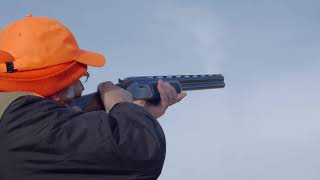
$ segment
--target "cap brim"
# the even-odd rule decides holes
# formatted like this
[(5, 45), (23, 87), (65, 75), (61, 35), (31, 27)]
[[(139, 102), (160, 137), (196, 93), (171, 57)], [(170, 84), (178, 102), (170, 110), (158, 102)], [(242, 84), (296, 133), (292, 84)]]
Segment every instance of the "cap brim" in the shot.
[(79, 56), (74, 59), (74, 60), (80, 63), (85, 64), (91, 66), (97, 67), (101, 67), (105, 65), (106, 61), (105, 57), (101, 54), (95, 52), (84, 50), (80, 50)]

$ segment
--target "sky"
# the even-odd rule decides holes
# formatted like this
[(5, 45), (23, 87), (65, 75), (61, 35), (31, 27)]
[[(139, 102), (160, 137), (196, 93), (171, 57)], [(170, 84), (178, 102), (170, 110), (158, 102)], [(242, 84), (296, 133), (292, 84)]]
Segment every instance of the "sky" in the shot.
[(169, 109), (160, 122), (166, 134), (167, 144), (167, 156), (160, 180), (182, 179), (187, 180), (199, 179), (240, 180), (281, 180), (285, 179), (296, 180), (320, 180), (320, 94), (320, 69), (320, 2), (315, 0), (298, 1), (294, 0), (246, 0), (238, 1), (226, 0), (222, 1), (206, 0), (164, 0), (160, 1), (146, 0), (131, 1), (127, 0), (90, 0), (51, 1), (35, 0), (27, 1), (5, 0), (0, 7), (0, 29), (31, 12), (35, 16), (46, 16), (58, 19), (73, 32), (81, 48), (97, 51), (105, 55), (107, 59), (107, 65), (102, 68), (89, 68), (91, 76), (86, 86), (85, 94), (94, 92), (99, 82), (110, 80), (116, 83), (118, 79), (133, 76), (179, 74), (224, 74), (226, 85), (225, 89), (188, 92), (187, 98)]

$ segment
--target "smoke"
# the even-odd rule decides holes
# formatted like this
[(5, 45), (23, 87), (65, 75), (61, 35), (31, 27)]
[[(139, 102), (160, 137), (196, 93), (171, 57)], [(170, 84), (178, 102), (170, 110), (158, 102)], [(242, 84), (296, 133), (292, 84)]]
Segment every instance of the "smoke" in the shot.
[(214, 13), (203, 8), (186, 8), (178, 7), (173, 3), (167, 3), (166, 6), (163, 5), (157, 8), (153, 14), (153, 17), (163, 24), (160, 26), (166, 27), (170, 27), (169, 30), (173, 32), (169, 40), (166, 44), (176, 43), (177, 44), (174, 48), (175, 54), (179, 54), (183, 60), (180, 61), (186, 66), (191, 66), (195, 67), (198, 65), (202, 66), (197, 73), (207, 73), (222, 72), (222, 67), (224, 59), (224, 47), (223, 43), (224, 37), (223, 26), (218, 17)]

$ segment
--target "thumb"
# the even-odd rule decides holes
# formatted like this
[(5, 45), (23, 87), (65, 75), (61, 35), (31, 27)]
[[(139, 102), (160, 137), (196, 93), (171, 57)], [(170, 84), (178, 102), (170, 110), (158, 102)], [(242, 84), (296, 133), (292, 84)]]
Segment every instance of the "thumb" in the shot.
[(183, 93), (178, 94), (177, 98), (177, 102), (181, 101), (181, 100), (187, 96), (187, 93), (185, 92), (181, 92)]

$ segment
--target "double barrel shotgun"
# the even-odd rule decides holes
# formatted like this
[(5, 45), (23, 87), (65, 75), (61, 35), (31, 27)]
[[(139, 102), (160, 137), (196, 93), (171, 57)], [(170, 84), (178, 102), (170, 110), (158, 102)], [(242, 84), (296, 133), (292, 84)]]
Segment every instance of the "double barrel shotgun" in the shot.
[[(221, 88), (225, 87), (224, 79), (223, 75), (219, 74), (206, 74), (202, 75), (180, 75), (158, 76), (145, 76), (129, 77), (122, 80), (120, 78), (117, 86), (118, 86), (132, 93), (134, 100), (145, 100), (151, 103), (156, 104), (160, 102), (160, 96), (159, 92), (157, 88), (157, 84), (160, 79), (169, 83), (174, 87), (177, 93), (184, 91), (200, 90), (205, 89), (212, 89)], [(104, 109), (102, 102), (100, 98), (99, 91), (94, 93), (88, 94), (80, 97), (71, 102), (69, 106), (76, 106), (80, 107), (83, 111), (90, 111), (96, 109)]]

